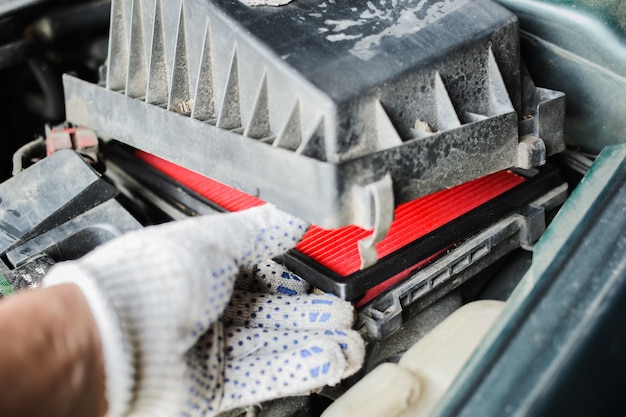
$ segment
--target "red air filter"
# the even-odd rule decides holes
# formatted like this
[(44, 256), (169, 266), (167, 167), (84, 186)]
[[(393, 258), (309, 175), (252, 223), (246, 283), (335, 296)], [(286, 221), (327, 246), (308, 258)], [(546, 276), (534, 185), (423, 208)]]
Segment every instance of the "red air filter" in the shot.
[[(412, 242), (430, 233), (520, 184), (524, 182), (524, 178), (510, 171), (502, 171), (405, 203), (396, 208), (394, 221), (386, 238), (375, 246), (380, 259), (389, 255)], [(296, 249), (314, 261), (341, 276), (346, 277), (358, 271), (360, 267), (360, 260), (357, 242), (373, 233), (355, 226), (348, 226), (332, 230), (328, 230), (312, 226)], [(250, 195), (144, 152), (139, 151), (135, 154), (146, 163), (228, 211), (237, 211), (264, 204), (263, 200)]]
[[(449, 222), (465, 214), (523, 182), (523, 178), (509, 171), (502, 171), (491, 175), (402, 204), (396, 208), (392, 225), (386, 237), (376, 245), (379, 258), (385, 257), (417, 239), (439, 228)], [(300, 252), (342, 276), (347, 276), (359, 270), (360, 260), (357, 242), (373, 233), (355, 226), (347, 226), (339, 229), (329, 230), (312, 227), (297, 247)]]

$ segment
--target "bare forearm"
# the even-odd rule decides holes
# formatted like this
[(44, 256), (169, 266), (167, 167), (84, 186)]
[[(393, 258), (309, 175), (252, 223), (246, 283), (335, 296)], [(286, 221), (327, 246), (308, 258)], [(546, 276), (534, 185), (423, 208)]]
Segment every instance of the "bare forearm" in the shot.
[(23, 292), (0, 302), (0, 414), (8, 416), (27, 416), (68, 417), (73, 416), (98, 417), (103, 416), (107, 408), (104, 396), (104, 378), (103, 361), (97, 329), (89, 308), (79, 289), (75, 285), (67, 284), (31, 292)]

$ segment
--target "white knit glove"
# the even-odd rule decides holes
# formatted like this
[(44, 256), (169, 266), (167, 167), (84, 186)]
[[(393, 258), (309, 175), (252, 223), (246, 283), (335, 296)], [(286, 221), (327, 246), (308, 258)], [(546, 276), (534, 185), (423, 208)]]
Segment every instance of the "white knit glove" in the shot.
[[(353, 311), (351, 305), (332, 296), (301, 294), (306, 288), (297, 277), (264, 260), (279, 255), (295, 245), (306, 231), (306, 223), (267, 205), (245, 212), (194, 218), (132, 232), (102, 246), (80, 260), (58, 264), (44, 280), (47, 286), (73, 281), (81, 288), (91, 308), (101, 336), (105, 365), (109, 417), (128, 416), (211, 416), (223, 411), (271, 399), (308, 392), (339, 381), (360, 367), (364, 352), (363, 341), (351, 330)], [(243, 268), (242, 278), (233, 296), (235, 281)], [(269, 293), (257, 293), (260, 285), (268, 287)], [(277, 274), (281, 279), (266, 278)]]

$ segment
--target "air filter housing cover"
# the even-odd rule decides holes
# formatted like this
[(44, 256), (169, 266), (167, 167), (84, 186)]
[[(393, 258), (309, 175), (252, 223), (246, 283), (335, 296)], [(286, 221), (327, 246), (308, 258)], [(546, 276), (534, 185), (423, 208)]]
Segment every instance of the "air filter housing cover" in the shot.
[(279, 8), (263, 7), (251, 8), (232, 0), (113, 0), (110, 48), (105, 80), (99, 86), (65, 76), (68, 121), (94, 129), (104, 138), (114, 138), (259, 197), (319, 225), (330, 228), (350, 224), (379, 230), (373, 240), (384, 234), (397, 204), (512, 166), (541, 164), (547, 155), (563, 150), (563, 94), (535, 87), (520, 68), (517, 18), (489, 0), (350, 0), (299, 0)]

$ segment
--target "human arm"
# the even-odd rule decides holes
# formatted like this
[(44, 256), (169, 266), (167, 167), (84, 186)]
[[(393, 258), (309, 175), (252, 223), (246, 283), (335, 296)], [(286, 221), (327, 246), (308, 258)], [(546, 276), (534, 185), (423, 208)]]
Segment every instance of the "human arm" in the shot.
[(104, 368), (99, 336), (93, 317), (80, 289), (72, 283), (34, 291), (24, 291), (0, 301), (0, 412), (3, 416), (56, 417), (82, 416), (87, 417), (102, 417), (106, 411)]

